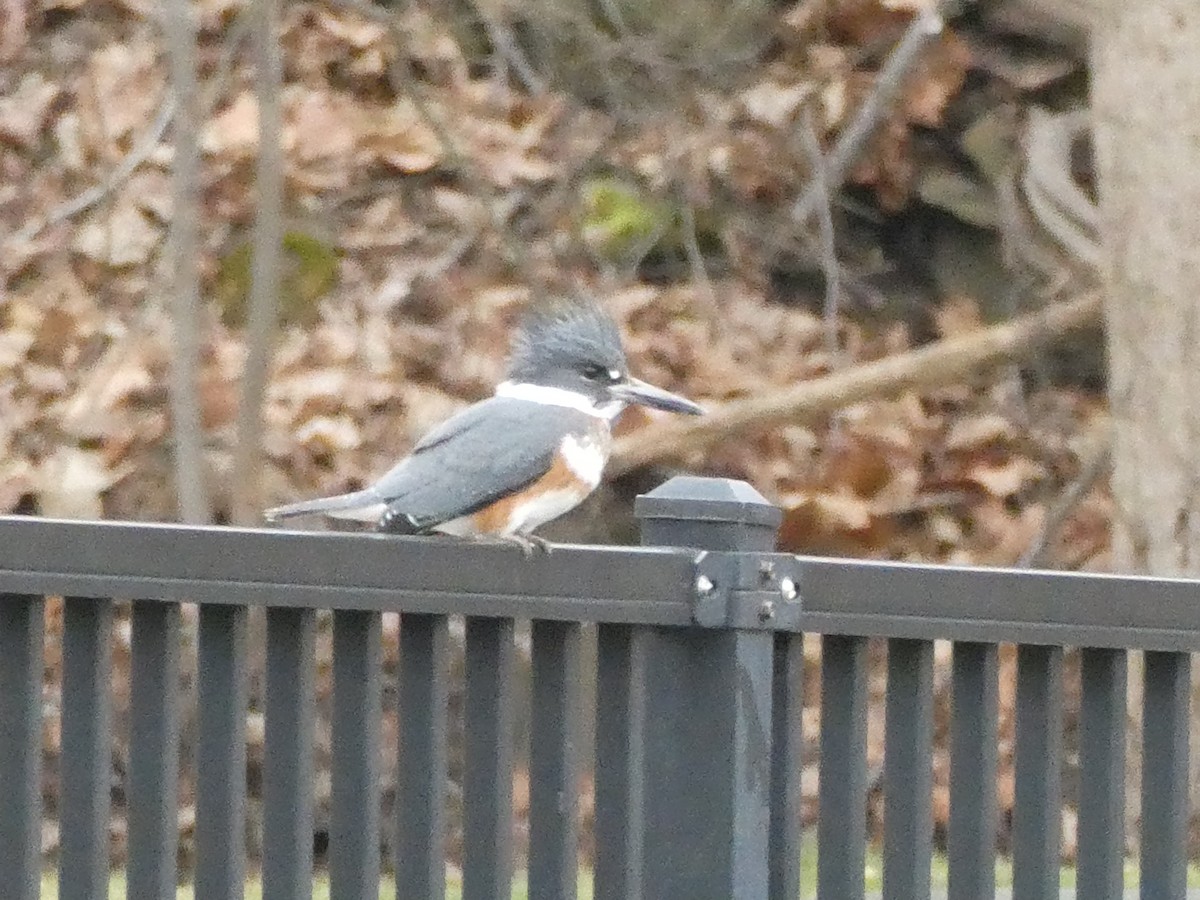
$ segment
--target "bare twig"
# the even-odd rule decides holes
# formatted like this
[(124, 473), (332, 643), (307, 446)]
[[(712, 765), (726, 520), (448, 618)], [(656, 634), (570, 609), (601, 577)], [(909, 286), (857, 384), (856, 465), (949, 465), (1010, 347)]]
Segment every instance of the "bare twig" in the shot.
[(1024, 358), (1066, 334), (1099, 321), (1102, 305), (1099, 293), (1088, 293), (1074, 300), (1054, 304), (1042, 310), (962, 337), (939, 341), (913, 351), (854, 367), (831, 375), (761, 395), (725, 403), (700, 419), (671, 421), (643, 429), (618, 442), (608, 473), (616, 476), (651, 463), (679, 459), (732, 436), (740, 437), (786, 422), (813, 421), (847, 405), (914, 389), (926, 389), (959, 381), (992, 366)]
[(404, 58), (409, 52), (408, 36), (399, 24), (393, 11), (370, 0), (328, 0), (330, 5), (355, 12), (384, 26), (400, 52), (400, 58), (391, 61), (388, 72), (390, 85), (396, 93), (407, 97), (439, 143), (449, 165), (458, 169), (470, 189), (484, 201), (494, 230), (501, 243), (508, 262), (521, 271), (529, 271), (529, 259), (527, 247), (512, 231), (508, 223), (508, 214), (494, 198), (489, 197), (488, 185), (478, 166), (461, 147), (444, 115), (430, 102), (421, 84), (407, 74)]
[[(72, 396), (65, 398), (60, 407), (64, 428), (70, 432), (85, 426), (89, 416), (96, 415), (98, 400), (127, 359), (138, 338), (145, 334), (160, 315), (172, 290), (167, 282), (173, 277), (170, 265), (158, 267), (145, 301), (125, 330), (106, 347), (101, 358), (92, 368), (89, 378), (81, 381)], [(243, 7), (230, 27), (229, 34), (213, 74), (201, 92), (199, 122), (207, 121), (227, 84), (238, 51), (247, 32), (248, 14)], [(173, 92), (170, 96), (172, 116), (165, 115), (164, 107), (160, 107), (158, 116), (166, 118), (168, 125), (176, 110), (176, 100)], [(123, 178), (116, 178), (115, 173), (106, 182), (113, 189), (119, 187)], [(80, 202), (93, 188), (68, 203), (64, 207)], [(74, 215), (86, 208), (82, 206), (65, 213), (65, 218)], [(129, 155), (137, 157), (136, 148)], [(154, 126), (146, 134), (154, 134)]]
[[(32, 241), (43, 231), (69, 219), (97, 205), (120, 187), (149, 157), (162, 140), (176, 113), (178, 100), (169, 84), (164, 92), (152, 123), (102, 182), (87, 189), (60, 204), (43, 217), (28, 221), (14, 236), (17, 241), (24, 242)], [(219, 60), (215, 73), (199, 105), (198, 121), (206, 121), (231, 68), (232, 60), (245, 29), (245, 18), (240, 14), (231, 29), (228, 51)]]
[(483, 23), (493, 47), (505, 62), (513, 71), (524, 88), (534, 95), (544, 94), (547, 90), (546, 85), (527, 58), (516, 41), (510, 28), (492, 12), (493, 3), (476, 1), (473, 6)]
[(1017, 563), (1019, 568), (1044, 568), (1049, 562), (1051, 543), (1067, 520), (1094, 485), (1109, 469), (1111, 461), (1111, 425), (1106, 421), (1095, 427), (1080, 457), (1080, 470), (1077, 476), (1064, 490), (1047, 512), (1041, 529)]
[(805, 109), (801, 139), (809, 160), (812, 175), (812, 186), (818, 193), (817, 215), (822, 263), (825, 285), (825, 295), (823, 315), (825, 328), (826, 348), (832, 362), (836, 365), (841, 357), (838, 336), (838, 316), (840, 305), (840, 270), (836, 252), (835, 236), (832, 209), (832, 189), (829, 183), (826, 161), (823, 156), (810, 109)]
[(711, 304), (715, 303), (715, 293), (705, 263), (699, 241), (694, 204), (685, 195), (681, 202), (682, 237), (692, 279), (702, 291), (706, 301)]
[(257, 205), (252, 242), (252, 271), (246, 333), (246, 355), (237, 420), (237, 437), (233, 468), (232, 512), (234, 523), (247, 524), (258, 520), (262, 506), (261, 493), (263, 406), (276, 326), (282, 263), (284, 168), (282, 141), (282, 56), (276, 32), (279, 14), (278, 0), (256, 0), (253, 36), (257, 62), (256, 85), (259, 122), (259, 151), (256, 170)]
[(98, 204), (107, 196), (119, 188), (150, 155), (160, 142), (176, 111), (176, 98), (170, 87), (166, 87), (154, 121), (108, 176), (99, 184), (85, 190), (76, 196), (60, 204), (43, 217), (27, 222), (15, 235), (15, 239), (22, 242), (31, 241), (47, 228), (54, 226)]
[[(833, 192), (840, 186), (903, 85), (905, 78), (930, 40), (942, 32), (943, 20), (935, 6), (923, 10), (913, 19), (906, 32), (886, 61), (876, 81), (874, 90), (859, 107), (852, 122), (843, 129), (826, 160), (825, 169), (827, 176), (826, 190)], [(794, 205), (792, 214), (797, 225), (804, 228), (813, 214), (818, 210), (824, 192), (819, 185), (813, 184)]]
[(171, 295), (173, 299), (174, 347), (170, 396), (174, 443), (174, 457), (180, 517), (186, 522), (203, 523), (211, 517), (207, 492), (198, 384), (201, 332), (198, 207), (200, 178), (199, 119), (195, 23), (190, 2), (174, 0), (165, 17), (172, 80), (176, 101), (174, 166), (172, 176), (173, 211), (169, 237), (173, 277)]

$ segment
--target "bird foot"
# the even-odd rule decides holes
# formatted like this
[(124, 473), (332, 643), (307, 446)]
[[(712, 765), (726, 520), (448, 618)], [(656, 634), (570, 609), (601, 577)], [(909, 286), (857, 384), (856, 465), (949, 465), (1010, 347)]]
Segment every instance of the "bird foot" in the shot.
[(511, 534), (498, 536), (498, 540), (507, 543), (514, 544), (520, 547), (525, 558), (531, 558), (535, 552), (540, 552), (546, 555), (550, 554), (553, 544), (546, 539), (533, 534)]

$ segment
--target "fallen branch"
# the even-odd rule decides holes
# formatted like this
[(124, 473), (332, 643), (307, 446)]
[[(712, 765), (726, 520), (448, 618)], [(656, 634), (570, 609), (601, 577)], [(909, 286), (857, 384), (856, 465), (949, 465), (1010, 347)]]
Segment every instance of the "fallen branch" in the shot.
[(705, 418), (671, 421), (642, 429), (618, 442), (608, 473), (617, 476), (654, 462), (676, 461), (728, 438), (744, 439), (748, 434), (785, 423), (811, 422), (851, 404), (915, 389), (927, 389), (955, 383), (993, 366), (1026, 358), (1069, 333), (1101, 321), (1102, 297), (1094, 292), (965, 336), (940, 341), (928, 346), (758, 396), (731, 401), (712, 409)]

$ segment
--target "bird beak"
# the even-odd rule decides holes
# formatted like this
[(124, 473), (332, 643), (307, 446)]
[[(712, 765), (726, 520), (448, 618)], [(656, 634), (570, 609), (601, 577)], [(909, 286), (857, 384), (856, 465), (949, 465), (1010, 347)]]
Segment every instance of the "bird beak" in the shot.
[(702, 407), (685, 398), (654, 386), (635, 378), (630, 378), (611, 387), (611, 392), (614, 397), (625, 402), (638, 404), (667, 411), (701, 416), (704, 412)]

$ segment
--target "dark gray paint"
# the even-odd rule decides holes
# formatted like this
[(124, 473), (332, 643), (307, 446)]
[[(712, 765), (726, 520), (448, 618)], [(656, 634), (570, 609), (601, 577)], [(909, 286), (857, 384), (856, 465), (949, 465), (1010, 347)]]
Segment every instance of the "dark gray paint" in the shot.
[(489, 900), (510, 895), (512, 878), (512, 810), (514, 670), (513, 620), (468, 618), (466, 622), (464, 722), (465, 738), (465, 769), (463, 779), (463, 900)]
[(863, 637), (825, 636), (822, 641), (821, 763), (820, 768), (818, 838), (818, 893), (822, 900), (861, 900), (865, 894), (864, 872), (866, 841), (866, 818), (867, 640)]
[(445, 896), (445, 864), (447, 765), (447, 716), (449, 649), (448, 619), (443, 616), (412, 614), (401, 617), (399, 685), (399, 740), (396, 859), (394, 863), (398, 896), (439, 900)]
[(178, 604), (139, 600), (132, 606), (130, 725), (128, 787), (128, 842), (127, 887), (129, 897), (165, 900), (176, 897), (178, 830), (179, 678), (180, 610)]
[(1128, 654), (1121, 650), (1089, 648), (1081, 652), (1082, 697), (1079, 740), (1080, 752), (1077, 847), (1077, 885), (1079, 896), (1101, 900), (1119, 900), (1123, 895), (1123, 863), (1125, 848), (1125, 736)]
[(770, 822), (769, 845), (769, 897), (773, 900), (795, 900), (800, 890), (802, 787), (804, 642), (801, 634), (777, 634), (774, 638)]
[(213, 604), (267, 605), (596, 621), (605, 620), (688, 625), (695, 572), (695, 552), (658, 548), (556, 547), (553, 553), (524, 558), (520, 547), (496, 542), (472, 542), (446, 538), (99, 522), (65, 522), (17, 517), (0, 517), (0, 591), (177, 600)]
[(382, 625), (380, 613), (361, 611), (336, 611), (333, 618), (333, 702), (331, 718), (332, 742), (332, 786), (329, 858), (330, 900), (378, 900), (381, 862), (380, 849), (380, 782)]
[(907, 900), (930, 897), (933, 821), (931, 805), (932, 781), (933, 693), (933, 642), (894, 639), (888, 642), (887, 690), (885, 704), (884, 815), (884, 838), (882, 887), (884, 900)]
[(1024, 646), (1019, 648), (1016, 709), (1015, 792), (1013, 818), (1013, 890), (1017, 896), (1031, 900), (1053, 900), (1059, 891), (1060, 873), (1062, 724), (1062, 680), (1063, 650), (1056, 647)]
[(531, 626), (532, 683), (531, 687), (530, 794), (528, 870), (528, 895), (531, 900), (575, 900), (578, 880), (577, 827), (576, 821), (580, 751), (578, 746), (581, 672), (581, 626), (575, 623), (536, 621)]
[(201, 606), (199, 614), (198, 645), (198, 711), (196, 815), (196, 864), (195, 895), (210, 900), (235, 900), (243, 895), (246, 864), (245, 840), (246, 778), (246, 718), (248, 686), (246, 652), (248, 609), (240, 606)]
[[(877, 635), (914, 640), (955, 639), (950, 836), (951, 898), (991, 897), (995, 830), (996, 642), (1092, 647), (1085, 652), (1079, 879), (1097, 899), (1117, 896), (1120, 872), (1125, 653), (1104, 648), (1200, 649), (1196, 581), (914, 566), (768, 555), (777, 514), (739, 484), (683, 478), (639, 502), (646, 541), (697, 549), (563, 548), (525, 560), (517, 549), (447, 540), (0, 518), (0, 591), (127, 597), (200, 601), (196, 895), (221, 900), (241, 895), (245, 874), (245, 604), (274, 604), (304, 621), (303, 607), (403, 612), (397, 873), (402, 897), (443, 897), (447, 634), (444, 613), (566, 621), (599, 620), (596, 873), (598, 898), (756, 897), (788, 895), (795, 864), (780, 859), (799, 842), (792, 810), (799, 777), (796, 704), (802, 660), (799, 637), (761, 630), (771, 627), (831, 634), (830, 646), (862, 646), (856, 636)], [(87, 599), (69, 602), (63, 763), (73, 760), (64, 796), (84, 798), (64, 813), (63, 867), (85, 873), (64, 890), (85, 894), (98, 883), (108, 850), (99, 813), (109, 799), (105, 623), (111, 602)], [(1144, 841), (1145, 898), (1182, 896), (1187, 727), (1187, 656), (1158, 652), (1147, 657)], [(3, 600), (0, 774), (28, 787), (0, 812), (0, 844), (36, 879), (42, 601)], [(268, 672), (286, 739), (275, 738), (292, 773), (266, 806), (269, 840), (289, 848), (276, 858), (302, 896), (311, 864), (310, 784), (305, 779), (305, 641), (292, 636)], [(1024, 893), (1044, 894), (1051, 822), (1053, 731), (1057, 650), (1025, 649), (1022, 658), (1048, 662), (1044, 677), (1023, 669), (1018, 833), (1020, 872), (1037, 876)], [(890, 681), (913, 689), (889, 696), (887, 810), (923, 822), (924, 668), (912, 672), (896, 654)], [(569, 659), (556, 677), (554, 649), (539, 653), (540, 712), (534, 795), (562, 797), (568, 767)], [(147, 818), (131, 823), (134, 844), (162, 849), (131, 852), (161, 893), (166, 855), (168, 750), (151, 762), (153, 739), (137, 742), (129, 789)], [(827, 742), (850, 749), (825, 768), (850, 774), (837, 788), (850, 798), (823, 827), (842, 834), (860, 812), (854, 692), (832, 671), (826, 685)], [(364, 682), (340, 692), (346, 774), (344, 798), (369, 795), (370, 690)], [(494, 848), (475, 878), (503, 890), (503, 758), (512, 742), (498, 738), (484, 765), (482, 819), (493, 826), (473, 830)], [(571, 840), (563, 807), (536, 800), (534, 819), (550, 838), (535, 851), (535, 870), (566, 891)], [(174, 716), (148, 641), (139, 638), (137, 729)], [(899, 864), (901, 839), (890, 837), (888, 879), (907, 874), (919, 894), (924, 836), (914, 827), (910, 865)], [(779, 594), (779, 571), (797, 572), (799, 594), (785, 616), (759, 622), (760, 604)], [(898, 790), (898, 768), (906, 757), (922, 771)], [(367, 861), (352, 892), (367, 895), (375, 872)], [(503, 738), (503, 715), (471, 716)], [(851, 861), (859, 852), (852, 838), (829, 852)], [(369, 614), (354, 621), (369, 623), (361, 673), (372, 670)], [(370, 834), (339, 845), (367, 855)], [(695, 588), (700, 573), (718, 581), (703, 597)], [(836, 889), (857, 897), (856, 874)], [(748, 580), (747, 575), (774, 566), (777, 574)], [(928, 644), (896, 645), (920, 655)], [(576, 629), (539, 623), (549, 633)], [(353, 803), (338, 801), (344, 822)], [(857, 681), (852, 664), (841, 679)]]
[[(433, 538), (116, 523), (70, 522), (0, 516), (0, 546), (5, 546), (0, 592), (137, 597), (211, 603), (265, 604), (678, 625), (689, 624), (696, 563), (693, 551), (656, 548), (563, 547), (525, 561), (516, 547)], [(926, 639), (1200, 651), (1200, 630), (1193, 614), (1200, 590), (1194, 580), (931, 566), (799, 557), (804, 610), (796, 631)], [(711, 520), (696, 525), (658, 512), (648, 524), (651, 542), (700, 545), (690, 534), (719, 533), (725, 541), (739, 542), (738, 525)], [(738, 499), (714, 500), (738, 508)], [(667, 532), (654, 531), (660, 519)]]
[(312, 610), (274, 608), (267, 611), (265, 711), (266, 723), (263, 784), (263, 850), (262, 871), (264, 900), (307, 900), (312, 896), (313, 810), (313, 750), (315, 715), (314, 701), (316, 613)]
[(5, 785), (5, 801), (0, 804), (0, 858), (5, 861), (4, 873), (11, 889), (7, 896), (15, 900), (35, 900), (40, 894), (41, 863), (41, 779), (44, 604), (42, 598), (8, 594), (0, 596), (0, 699), (0, 783)]
[(801, 594), (804, 600), (801, 631), (964, 641), (1030, 643), (1057, 646), (1091, 646), (1200, 651), (1200, 622), (1194, 613), (1200, 598), (1200, 582), (1178, 579), (964, 567), (950, 567), (799, 557)]
[(112, 770), (110, 683), (112, 620), (112, 603), (67, 597), (65, 604), (62, 645), (62, 694), (60, 826), (59, 900), (93, 900), (107, 894), (109, 867), (108, 827)]
[(950, 795), (950, 818), (948, 842), (948, 892), (950, 900), (991, 900), (995, 892), (995, 865), (997, 809), (996, 786), (997, 749), (998, 663), (997, 646), (989, 644), (959, 643), (953, 649)]
[(1188, 758), (1190, 676), (1191, 658), (1185, 654), (1150, 652), (1145, 653), (1143, 705), (1143, 752), (1141, 798), (1141, 900), (1183, 900), (1187, 892)]
[[(764, 631), (601, 627), (597, 725), (597, 835), (604, 845), (596, 863), (597, 898), (762, 898), (767, 894), (771, 772), (772, 692), (774, 635)], [(724, 481), (704, 482), (707, 498), (717, 506), (695, 505), (708, 516), (672, 512), (678, 480), (638, 500), (643, 542), (669, 545), (688, 544), (700, 550), (770, 550), (779, 513), (746, 486)]]
[(596, 843), (594, 894), (596, 900), (642, 900), (647, 896), (643, 891), (643, 863), (645, 820), (645, 743), (648, 657), (651, 637), (648, 630), (624, 625), (600, 625), (598, 629), (598, 653), (596, 691), (595, 807), (594, 831)]

